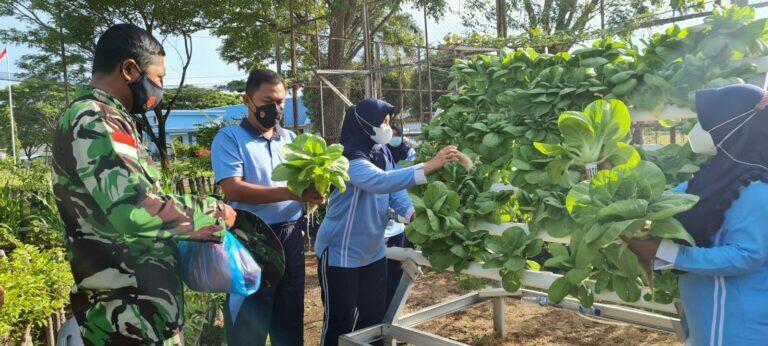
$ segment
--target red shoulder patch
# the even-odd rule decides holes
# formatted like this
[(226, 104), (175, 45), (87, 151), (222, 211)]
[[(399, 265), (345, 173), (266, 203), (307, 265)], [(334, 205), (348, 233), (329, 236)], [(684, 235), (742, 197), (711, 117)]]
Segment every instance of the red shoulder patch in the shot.
[(120, 143), (131, 146), (131, 147), (136, 148), (136, 142), (133, 136), (130, 134), (126, 132), (120, 131), (116, 131), (111, 133), (111, 138), (113, 142)]

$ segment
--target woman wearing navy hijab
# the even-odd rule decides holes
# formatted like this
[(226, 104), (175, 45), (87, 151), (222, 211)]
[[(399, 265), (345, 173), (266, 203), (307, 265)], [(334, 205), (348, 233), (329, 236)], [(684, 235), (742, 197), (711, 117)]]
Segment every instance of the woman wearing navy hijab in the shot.
[(344, 145), (344, 156), (350, 160), (349, 174), (350, 178), (345, 193), (331, 192), (327, 212), (319, 229), (314, 249), (319, 257), (318, 276), (320, 281), (325, 312), (321, 339), (323, 345), (337, 345), (339, 336), (362, 328), (381, 323), (386, 309), (386, 265), (384, 232), (389, 219), (389, 209), (394, 210), (401, 221), (410, 221), (413, 217), (414, 209), (405, 189), (409, 187), (427, 182), (426, 176), (448, 163), (458, 161), (458, 152), (455, 147), (444, 147), (431, 161), (398, 170), (383, 149), (392, 137), (392, 130), (389, 124), (394, 108), (390, 103), (376, 99), (365, 99), (347, 110), (342, 127), (340, 143)]
[(721, 88), (701, 90), (696, 93), (696, 108), (699, 122), (689, 134), (689, 142), (694, 152), (712, 155), (711, 161), (700, 169), (690, 181), (679, 186), (675, 191), (697, 195), (701, 199), (693, 208), (677, 217), (696, 241), (696, 247), (677, 244), (667, 240), (629, 240), (629, 246), (645, 264), (654, 260), (656, 269), (675, 269), (683, 272), (679, 278), (680, 296), (687, 320), (689, 345), (752, 345), (765, 344), (768, 339), (768, 233), (768, 113), (765, 109), (768, 99), (764, 90), (750, 85), (733, 85)]

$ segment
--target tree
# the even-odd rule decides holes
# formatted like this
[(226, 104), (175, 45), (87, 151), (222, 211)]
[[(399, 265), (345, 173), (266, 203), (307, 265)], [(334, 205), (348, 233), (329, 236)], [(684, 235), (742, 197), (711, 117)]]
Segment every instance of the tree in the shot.
[(166, 120), (184, 86), (193, 48), (192, 34), (205, 28), (202, 14), (212, 5), (210, 1), (196, 0), (172, 0), (143, 2), (116, 0), (52, 0), (48, 1), (26, 0), (9, 0), (0, 3), (0, 15), (11, 15), (28, 26), (28, 29), (11, 28), (0, 32), (0, 36), (12, 42), (37, 48), (40, 52), (23, 56), (21, 60), (29, 63), (22, 64), (26, 74), (64, 82), (65, 98), (69, 99), (68, 82), (82, 82), (86, 80), (85, 72), (89, 69), (98, 36), (111, 26), (118, 23), (132, 23), (160, 36), (180, 36), (183, 40), (183, 49), (174, 49), (183, 64), (180, 81), (175, 93), (167, 95), (160, 106), (155, 109), (159, 130), (155, 133), (144, 115), (144, 130), (159, 149), (163, 168), (167, 171), (168, 163), (165, 129)]
[[(600, 10), (601, 0), (505, 0), (507, 29), (513, 34), (540, 35), (550, 35), (558, 33), (580, 33), (590, 29), (587, 25), (594, 20), (600, 20)], [(624, 26), (631, 20), (640, 16), (650, 16), (663, 9), (669, 9), (681, 12), (703, 9), (704, 0), (604, 0), (604, 20), (607, 28)], [(462, 23), (472, 31), (481, 34), (496, 34), (497, 3), (485, 0), (469, 0), (465, 2), (462, 17)], [(570, 47), (571, 43), (555, 44), (549, 47), (551, 51), (566, 50)]]
[[(38, 148), (43, 147), (49, 148), (52, 141), (52, 136), (55, 129), (58, 117), (67, 104), (65, 98), (63, 86), (55, 81), (32, 78), (27, 78), (20, 83), (12, 86), (14, 101), (14, 116), (16, 124), (16, 130), (17, 142), (23, 156), (28, 157), (35, 153)], [(7, 101), (4, 101), (0, 117), (0, 145), (10, 149), (10, 121)], [(0, 92), (7, 93), (7, 88), (3, 88)]]
[(231, 92), (242, 93), (245, 91), (246, 87), (246, 80), (233, 80), (224, 85), (218, 86), (217, 87), (218, 89), (222, 91), (227, 91)]
[[(280, 60), (288, 61), (290, 26), (290, 1), (262, 1), (255, 3), (251, 1), (233, 0), (213, 6), (208, 16), (213, 27), (212, 32), (224, 40), (220, 51), (224, 60), (236, 64), (244, 69), (264, 66), (276, 60), (275, 52), (278, 47)], [(299, 66), (327, 69), (344, 69), (353, 66), (362, 51), (363, 0), (315, 1), (295, 1), (293, 14), (296, 24), (297, 59)], [(446, 7), (445, 0), (413, 0), (409, 1), (368, 1), (369, 30), (374, 38), (385, 34), (390, 38), (402, 35), (406, 37), (418, 37), (418, 29), (412, 25), (404, 25), (403, 18), (410, 18), (401, 8), (408, 3), (426, 9), (432, 17), (441, 17)], [(345, 106), (339, 98), (330, 93), (325, 101), (326, 111), (326, 138), (331, 141), (338, 141)], [(329, 75), (329, 80), (343, 92), (350, 93), (351, 78)], [(316, 27), (319, 33), (334, 38), (329, 40), (318, 40), (305, 33), (314, 33)], [(301, 81), (301, 76), (291, 76), (293, 81)], [(317, 54), (318, 47), (321, 52), (319, 62)], [(252, 11), (242, 11), (248, 7)], [(312, 118), (317, 123), (317, 117)]]
[(204, 109), (230, 105), (236, 105), (242, 103), (242, 101), (238, 94), (189, 85), (184, 88), (178, 96), (175, 104), (176, 108), (183, 109)]

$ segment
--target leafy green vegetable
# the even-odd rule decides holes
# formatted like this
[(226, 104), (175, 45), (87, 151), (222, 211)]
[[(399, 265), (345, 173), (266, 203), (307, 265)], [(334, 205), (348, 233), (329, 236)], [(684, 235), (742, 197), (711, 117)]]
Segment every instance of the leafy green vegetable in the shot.
[(512, 227), (504, 231), (501, 236), (493, 236), (486, 238), (485, 243), (486, 248), (491, 252), (491, 256), (487, 260), (484, 265), (485, 268), (500, 268), (500, 274), (502, 278), (502, 284), (505, 290), (512, 292), (516, 291), (520, 288), (522, 280), (522, 269), (534, 269), (538, 267), (538, 263), (531, 261), (527, 261), (528, 258), (538, 255), (541, 251), (543, 243), (540, 239), (536, 239), (534, 235), (529, 234), (520, 227)]
[[(326, 197), (331, 193), (331, 186), (336, 187), (342, 194), (347, 188), (349, 161), (342, 154), (345, 148), (340, 144), (326, 145), (325, 138), (308, 133), (300, 135), (289, 144), (283, 147), (280, 151), (287, 161), (280, 164), (272, 170), (272, 181), (288, 181), (288, 188), (295, 196), (301, 196), (308, 187), (313, 186), (321, 196)], [(310, 205), (307, 209), (307, 218), (311, 219), (317, 209), (317, 205)]]
[[(765, 55), (766, 20), (754, 20), (754, 10), (735, 7), (717, 9), (702, 25), (685, 29), (675, 26), (647, 40), (640, 51), (632, 45), (608, 37), (568, 53), (540, 54), (533, 49), (501, 50), (496, 55), (477, 55), (465, 60), (456, 60), (450, 71), (451, 87), (458, 91), (441, 96), (435, 105), (442, 111), (423, 130), (423, 145), (419, 148), (417, 162), (431, 158), (441, 146), (456, 145), (477, 165), (470, 171), (452, 163), (429, 177), (430, 182), (444, 181), (439, 194), (432, 185), (412, 188), (415, 204), (424, 204), (417, 220), (406, 231), (435, 267), (460, 270), (473, 261), (500, 268), (505, 288), (519, 288), (519, 270), (538, 266), (526, 260), (532, 254), (516, 252), (527, 237), (516, 231), (505, 232), (506, 238), (468, 230), (463, 226), (478, 221), (527, 223), (532, 235), (545, 230), (552, 237), (570, 237), (570, 247), (550, 243), (546, 248), (553, 256), (543, 264), (567, 274), (550, 289), (551, 298), (577, 297), (586, 307), (594, 302), (594, 293), (613, 291), (628, 302), (640, 298), (641, 287), (654, 279), (641, 269), (631, 251), (617, 240), (621, 237), (645, 237), (653, 235), (690, 243), (690, 237), (672, 217), (696, 204), (696, 196), (667, 193), (666, 189), (689, 179), (707, 159), (692, 153), (686, 145), (672, 145), (650, 153), (629, 146), (630, 118), (627, 109), (645, 109), (659, 116), (664, 104), (692, 107), (695, 89), (731, 84), (751, 75), (755, 69), (751, 58)], [(675, 274), (661, 273), (648, 299), (665, 302), (675, 297)], [(496, 182), (516, 186), (516, 194), (488, 191)], [(459, 206), (444, 211), (445, 204), (458, 197)], [(592, 163), (602, 170), (593, 175)]]
[(682, 144), (673, 144), (667, 145), (657, 150), (651, 151), (640, 150), (640, 154), (643, 160), (649, 161), (655, 164), (661, 168), (665, 175), (668, 183), (668, 187), (673, 187), (691, 179), (694, 173), (698, 172), (700, 166), (708, 161), (710, 157), (706, 155), (693, 153), (688, 143)]
[[(566, 198), (566, 208), (575, 221), (582, 226), (571, 234), (571, 253), (557, 246), (552, 249), (554, 256), (545, 265), (568, 271), (565, 277), (571, 278), (571, 285), (577, 285), (592, 274), (597, 280), (594, 290), (598, 293), (603, 290), (613, 290), (625, 301), (635, 301), (640, 298), (640, 284), (653, 280), (642, 270), (636, 256), (628, 249), (626, 244), (618, 243), (620, 236), (628, 238), (644, 238), (651, 236), (684, 241), (693, 246), (694, 241), (679, 222), (673, 218), (676, 214), (691, 209), (698, 200), (695, 195), (677, 194), (665, 191), (666, 181), (662, 170), (650, 162), (641, 161), (618, 166), (611, 170), (600, 171), (590, 180), (579, 183), (571, 190)], [(575, 297), (588, 300), (581, 304), (591, 303), (590, 297), (576, 292)], [(556, 291), (553, 296), (560, 297), (561, 291)]]
[(330, 195), (331, 186), (335, 186), (342, 194), (346, 189), (346, 182), (350, 180), (347, 171), (350, 163), (343, 155), (343, 145), (335, 144), (328, 146), (322, 137), (310, 134), (302, 134), (295, 138), (293, 142), (281, 148), (281, 153), (287, 161), (274, 168), (272, 175), (272, 181), (286, 181), (289, 191), (300, 197), (306, 189), (313, 185), (319, 194), (326, 196)]
[(565, 173), (572, 165), (583, 166), (590, 164), (598, 164), (610, 159), (623, 162), (640, 157), (627, 143), (631, 121), (627, 108), (621, 101), (614, 99), (608, 101), (598, 100), (588, 105), (583, 112), (565, 112), (559, 116), (558, 125), (562, 138), (562, 143), (552, 144), (538, 142), (534, 143), (535, 148), (544, 155), (559, 157), (547, 165), (547, 170), (550, 179), (560, 182), (563, 186), (570, 186), (570, 178), (563, 179)]

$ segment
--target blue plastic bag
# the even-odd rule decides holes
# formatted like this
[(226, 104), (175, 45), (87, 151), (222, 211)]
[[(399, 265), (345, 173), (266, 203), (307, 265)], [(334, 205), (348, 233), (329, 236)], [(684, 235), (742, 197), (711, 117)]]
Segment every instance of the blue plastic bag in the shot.
[(178, 242), (180, 269), (181, 278), (190, 289), (201, 292), (216, 293), (230, 293), (230, 313), (234, 322), (242, 302), (247, 296), (256, 292), (261, 284), (261, 269), (246, 248), (230, 233), (226, 231), (222, 244), (213, 243), (182, 241)]

